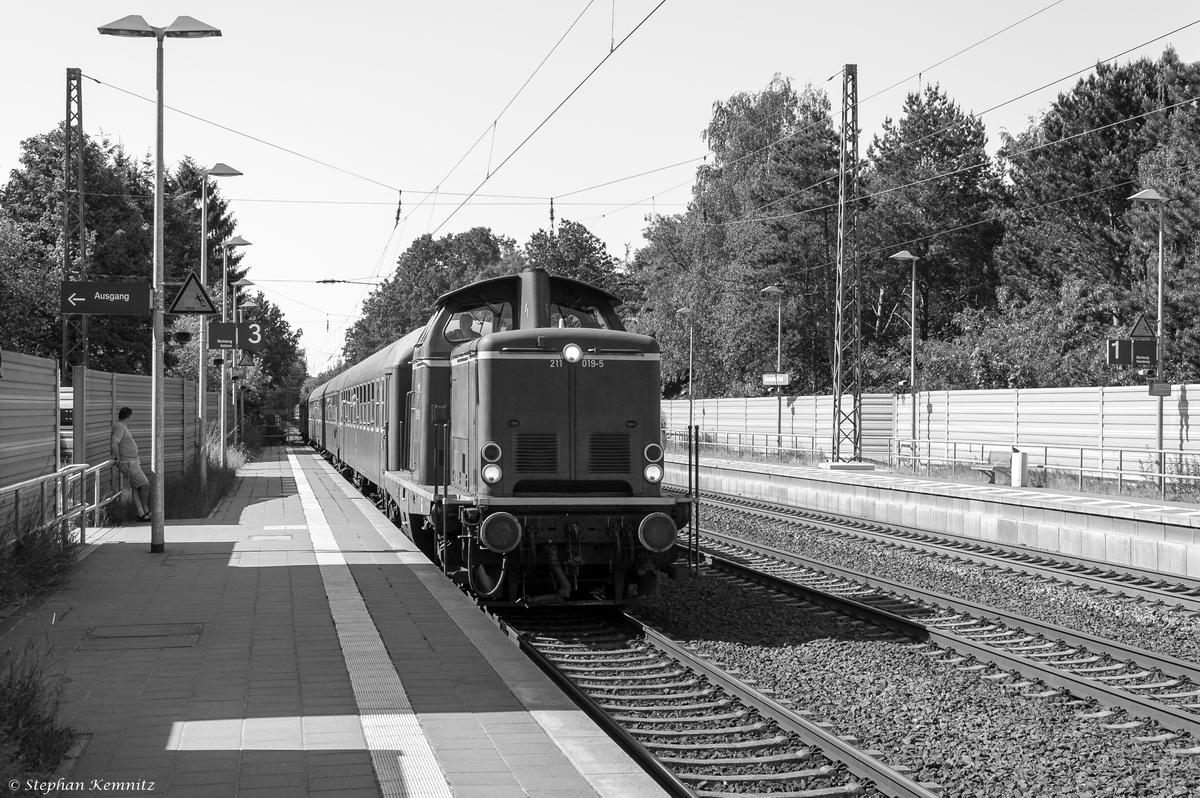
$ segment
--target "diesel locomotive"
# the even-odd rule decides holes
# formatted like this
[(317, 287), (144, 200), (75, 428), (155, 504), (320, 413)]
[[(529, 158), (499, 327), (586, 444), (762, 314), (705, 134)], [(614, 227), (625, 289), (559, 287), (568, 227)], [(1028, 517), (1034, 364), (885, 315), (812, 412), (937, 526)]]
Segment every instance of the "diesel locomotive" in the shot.
[(660, 355), (656, 339), (626, 331), (615, 309), (621, 300), (599, 288), (535, 268), (469, 285), (440, 296), (430, 321), (311, 391), (301, 425), (307, 440), (366, 492), (445, 573), (485, 602), (534, 604), (564, 601), (614, 603), (655, 593), (660, 572), (672, 570), (677, 532), (689, 522), (692, 500), (662, 495), (665, 462), (660, 437)]

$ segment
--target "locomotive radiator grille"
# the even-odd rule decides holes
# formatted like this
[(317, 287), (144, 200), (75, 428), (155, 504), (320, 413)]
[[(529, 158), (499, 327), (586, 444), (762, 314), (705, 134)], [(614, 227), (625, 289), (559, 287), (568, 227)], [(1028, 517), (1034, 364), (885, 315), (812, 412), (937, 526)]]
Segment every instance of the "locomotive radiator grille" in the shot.
[(630, 459), (630, 435), (625, 433), (590, 433), (589, 438), (588, 467), (591, 473), (628, 473), (631, 466)]
[(558, 434), (518, 433), (515, 437), (515, 470), (519, 473), (536, 472), (534, 473), (556, 472), (558, 468)]

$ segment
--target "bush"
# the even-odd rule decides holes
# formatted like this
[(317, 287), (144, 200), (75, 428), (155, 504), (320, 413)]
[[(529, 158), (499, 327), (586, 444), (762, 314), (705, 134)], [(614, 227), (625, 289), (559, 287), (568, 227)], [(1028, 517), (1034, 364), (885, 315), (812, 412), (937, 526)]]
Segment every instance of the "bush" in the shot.
[(41, 649), (31, 640), (20, 655), (10, 649), (0, 659), (0, 783), (21, 782), (34, 777), (47, 778), (52, 774), (79, 736), (73, 728), (58, 726), (58, 713), (65, 681), (61, 679), (52, 682), (48, 675), (51, 659), (49, 649)]

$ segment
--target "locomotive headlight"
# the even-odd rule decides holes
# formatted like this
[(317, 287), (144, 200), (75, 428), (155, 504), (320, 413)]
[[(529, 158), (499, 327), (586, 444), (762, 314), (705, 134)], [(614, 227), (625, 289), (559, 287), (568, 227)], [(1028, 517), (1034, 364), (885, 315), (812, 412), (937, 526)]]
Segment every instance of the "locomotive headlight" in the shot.
[(522, 533), (522, 528), (517, 518), (507, 512), (496, 512), (485, 518), (479, 529), (479, 541), (483, 546), (491, 551), (502, 554), (510, 552), (519, 545)]
[(664, 455), (662, 447), (656, 443), (649, 443), (644, 450), (644, 456), (647, 461), (654, 462), (658, 462), (662, 460)]
[(671, 517), (663, 513), (652, 513), (642, 520), (638, 532), (639, 541), (648, 549), (654, 552), (662, 552), (674, 545), (676, 537), (676, 526)]
[(501, 467), (494, 463), (486, 463), (481, 470), (481, 475), (484, 481), (489, 484), (496, 484), (502, 477), (503, 473)]
[(481, 458), (488, 463), (494, 463), (500, 460), (502, 453), (501, 447), (497, 443), (489, 441), (482, 446), (480, 450)]
[(644, 467), (644, 477), (646, 481), (653, 483), (657, 483), (661, 481), (663, 477), (663, 469), (661, 465), (657, 463), (650, 463)]
[(570, 343), (563, 348), (562, 353), (563, 357), (567, 362), (574, 363), (579, 362), (583, 356), (583, 350), (578, 344)]

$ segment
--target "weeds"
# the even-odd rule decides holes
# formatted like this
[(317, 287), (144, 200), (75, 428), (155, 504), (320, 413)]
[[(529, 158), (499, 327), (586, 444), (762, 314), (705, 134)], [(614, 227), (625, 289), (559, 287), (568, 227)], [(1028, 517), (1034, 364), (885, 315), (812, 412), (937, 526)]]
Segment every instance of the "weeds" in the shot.
[(0, 526), (0, 608), (15, 604), (21, 604), (54, 582), (71, 568), (77, 559), (77, 547), (71, 536), (63, 534), (59, 524), (43, 525), (38, 518), (26, 517), (20, 523), (10, 520)]
[(49, 675), (51, 652), (38, 646), (30, 639), (22, 653), (7, 651), (0, 660), (0, 783), (24, 782), (28, 779), (52, 774), (79, 736), (73, 728), (58, 726), (58, 716), (65, 679), (52, 680)]

